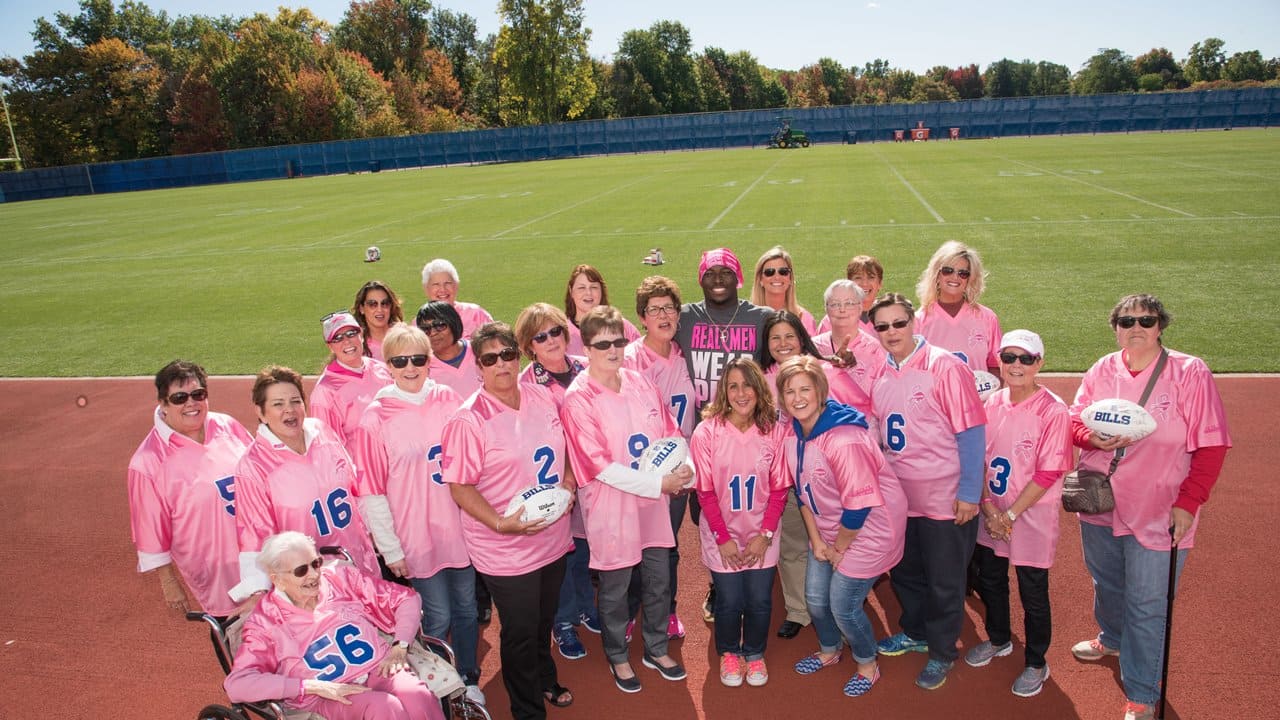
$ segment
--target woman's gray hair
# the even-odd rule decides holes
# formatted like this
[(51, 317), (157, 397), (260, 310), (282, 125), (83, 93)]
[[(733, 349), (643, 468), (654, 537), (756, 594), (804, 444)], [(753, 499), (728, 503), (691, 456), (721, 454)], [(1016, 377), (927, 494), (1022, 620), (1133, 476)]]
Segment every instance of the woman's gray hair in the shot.
[(260, 569), (269, 574), (277, 570), (277, 565), (281, 557), (294, 551), (305, 551), (316, 552), (316, 546), (314, 540), (305, 534), (294, 531), (286, 531), (269, 537), (264, 541), (261, 550), (256, 559), (256, 564)]
[(445, 273), (449, 274), (455, 283), (459, 283), (459, 275), (454, 265), (448, 260), (441, 258), (437, 258), (427, 263), (422, 270), (422, 284), (426, 285), (429, 282), (431, 275), (438, 273)]
[(847, 290), (853, 293), (860, 303), (865, 297), (866, 293), (854, 281), (846, 279), (837, 279), (828, 285), (823, 295), (824, 305), (829, 302), (833, 293), (837, 290)]

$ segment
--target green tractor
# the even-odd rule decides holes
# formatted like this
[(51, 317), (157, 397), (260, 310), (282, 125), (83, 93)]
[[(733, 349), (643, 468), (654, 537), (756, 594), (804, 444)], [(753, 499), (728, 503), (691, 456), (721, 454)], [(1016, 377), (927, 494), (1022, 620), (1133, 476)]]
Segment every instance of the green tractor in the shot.
[(776, 148), (785, 149), (803, 147), (808, 147), (810, 142), (805, 132), (791, 127), (792, 117), (779, 117), (779, 128), (774, 132), (770, 139), (769, 148)]

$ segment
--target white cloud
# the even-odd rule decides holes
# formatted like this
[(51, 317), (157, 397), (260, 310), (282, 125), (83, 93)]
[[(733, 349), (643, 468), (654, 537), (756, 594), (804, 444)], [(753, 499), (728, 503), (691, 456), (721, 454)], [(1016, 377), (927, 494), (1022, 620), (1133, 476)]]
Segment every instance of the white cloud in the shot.
[(876, 9), (880, 7), (880, 4), (876, 2), (868, 2), (867, 7), (867, 8), (872, 9)]

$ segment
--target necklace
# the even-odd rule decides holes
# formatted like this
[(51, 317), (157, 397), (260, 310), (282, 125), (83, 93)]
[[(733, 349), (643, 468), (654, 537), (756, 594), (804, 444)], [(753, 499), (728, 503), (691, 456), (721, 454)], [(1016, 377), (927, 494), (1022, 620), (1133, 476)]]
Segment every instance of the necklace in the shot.
[(728, 352), (729, 327), (732, 327), (741, 308), (743, 303), (739, 301), (729, 321), (722, 326), (714, 320), (710, 311), (710, 307), (706, 308), (708, 320), (717, 328), (721, 346)]

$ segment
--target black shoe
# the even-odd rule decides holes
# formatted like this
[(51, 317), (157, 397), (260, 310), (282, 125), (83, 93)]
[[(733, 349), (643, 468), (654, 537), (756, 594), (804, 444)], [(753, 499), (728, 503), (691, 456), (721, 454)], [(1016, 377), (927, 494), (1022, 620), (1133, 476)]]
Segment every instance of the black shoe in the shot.
[(790, 639), (796, 637), (802, 629), (807, 626), (786, 619), (778, 629), (777, 634), (778, 638)]
[(477, 619), (480, 624), (489, 624), (491, 621), (492, 611), (491, 607), (486, 606), (479, 609)]
[(626, 693), (637, 693), (641, 691), (642, 686), (637, 676), (633, 674), (631, 678), (624, 679), (619, 677), (613, 663), (609, 663), (609, 667), (618, 689)]
[(682, 665), (678, 663), (669, 667), (663, 666), (659, 664), (646, 653), (643, 657), (642, 662), (644, 666), (658, 671), (664, 679), (672, 681), (684, 680), (688, 675)]

